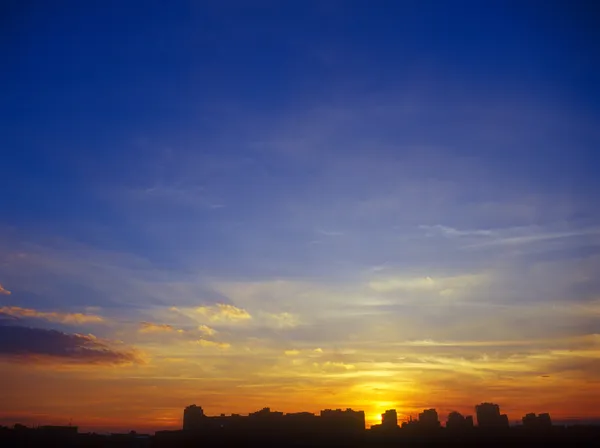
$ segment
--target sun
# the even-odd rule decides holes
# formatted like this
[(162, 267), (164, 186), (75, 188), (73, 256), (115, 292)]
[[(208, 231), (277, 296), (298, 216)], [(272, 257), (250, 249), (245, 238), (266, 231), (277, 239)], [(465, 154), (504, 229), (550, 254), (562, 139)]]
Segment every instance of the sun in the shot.
[(371, 413), (366, 416), (366, 420), (367, 426), (369, 426), (376, 425), (381, 423), (381, 413), (376, 412), (372, 412), (374, 413)]
[(381, 423), (381, 416), (386, 410), (391, 409), (397, 409), (398, 403), (390, 401), (378, 401), (373, 403), (368, 407), (370, 408), (366, 416), (366, 422), (368, 426), (376, 425)]

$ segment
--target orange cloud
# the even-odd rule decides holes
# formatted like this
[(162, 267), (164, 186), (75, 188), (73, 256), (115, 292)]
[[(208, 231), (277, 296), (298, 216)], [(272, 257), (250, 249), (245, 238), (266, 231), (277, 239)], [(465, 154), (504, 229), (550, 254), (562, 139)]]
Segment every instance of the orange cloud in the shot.
[(166, 324), (160, 324), (149, 322), (140, 322), (140, 327), (139, 332), (144, 333), (172, 332), (176, 330), (173, 326)]
[(203, 339), (200, 339), (194, 342), (203, 347), (212, 347), (217, 348), (226, 349), (230, 347), (230, 344), (228, 343), (212, 341)]
[(0, 285), (0, 295), (10, 295), (11, 293), (12, 292), (8, 290), (3, 287), (1, 283)]
[(314, 349), (304, 349), (300, 350), (296, 349), (292, 349), (284, 350), (284, 354), (287, 356), (297, 356), (301, 354), (305, 356), (313, 357), (318, 355), (314, 355), (315, 353), (318, 354), (322, 354), (323, 350), (320, 348), (316, 348)]
[(234, 322), (247, 320), (253, 317), (245, 310), (229, 304), (222, 304), (220, 303), (212, 306), (203, 306), (196, 308), (196, 312), (207, 317), (213, 322), (222, 321), (230, 321)]
[(16, 317), (27, 318), (36, 318), (58, 323), (69, 324), (99, 323), (104, 322), (104, 318), (100, 316), (87, 314), (77, 313), (45, 312), (32, 309), (24, 308), (13, 306), (0, 307), (0, 314)]

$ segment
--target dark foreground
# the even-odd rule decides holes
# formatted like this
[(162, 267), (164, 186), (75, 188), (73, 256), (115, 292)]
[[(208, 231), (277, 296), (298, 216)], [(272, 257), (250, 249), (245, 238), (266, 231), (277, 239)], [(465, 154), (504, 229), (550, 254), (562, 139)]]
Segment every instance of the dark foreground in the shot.
[(367, 431), (360, 433), (338, 434), (296, 434), (292, 437), (281, 434), (250, 434), (232, 433), (220, 434), (218, 438), (182, 431), (162, 431), (153, 436), (133, 433), (106, 435), (77, 433), (77, 428), (66, 427), (61, 430), (22, 428), (0, 428), (0, 447), (6, 448), (19, 447), (124, 447), (139, 448), (172, 447), (307, 447), (355, 447), (359, 448), (428, 446), (471, 447), (553, 446), (570, 447), (600, 447), (600, 426), (575, 426), (573, 427), (553, 427), (542, 431), (530, 431), (519, 427), (496, 431), (487, 431), (476, 428), (466, 431), (453, 431), (442, 428), (427, 432), (413, 432), (405, 430), (399, 430), (387, 433)]

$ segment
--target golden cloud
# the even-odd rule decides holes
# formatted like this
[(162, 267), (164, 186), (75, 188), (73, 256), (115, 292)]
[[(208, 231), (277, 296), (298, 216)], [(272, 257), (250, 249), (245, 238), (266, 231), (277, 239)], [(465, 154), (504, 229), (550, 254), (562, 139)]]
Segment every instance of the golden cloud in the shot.
[(32, 309), (24, 308), (13, 306), (0, 307), (0, 313), (14, 317), (35, 318), (43, 319), (48, 321), (66, 324), (100, 323), (105, 321), (103, 317), (96, 315), (77, 313), (45, 312)]
[(325, 370), (353, 370), (355, 369), (355, 365), (341, 362), (337, 362), (327, 361), (327, 362), (319, 364), (318, 363), (314, 363), (314, 367), (319, 367)]
[(203, 347), (207, 347), (216, 348), (226, 349), (230, 347), (229, 343), (213, 341), (210, 340), (200, 339), (194, 342)]
[(149, 322), (140, 322), (140, 327), (139, 332), (144, 333), (154, 333), (169, 332), (173, 332), (176, 330), (173, 326), (166, 324), (160, 324)]
[(199, 331), (205, 335), (208, 336), (212, 336), (216, 334), (216, 330), (206, 325), (202, 325), (198, 326), (198, 331)]
[(247, 320), (253, 317), (245, 310), (229, 304), (222, 304), (220, 303), (212, 306), (202, 306), (196, 308), (196, 312), (207, 317), (211, 321), (215, 322), (222, 321), (230, 321), (234, 322)]
[(297, 356), (302, 354), (303, 356), (308, 357), (313, 357), (318, 356), (314, 354), (322, 354), (323, 350), (320, 348), (316, 348), (314, 349), (301, 349), (303, 350), (293, 349), (285, 350), (283, 355), (290, 356)]
[(12, 292), (8, 290), (3, 287), (1, 283), (0, 285), (0, 295), (10, 295), (11, 293)]

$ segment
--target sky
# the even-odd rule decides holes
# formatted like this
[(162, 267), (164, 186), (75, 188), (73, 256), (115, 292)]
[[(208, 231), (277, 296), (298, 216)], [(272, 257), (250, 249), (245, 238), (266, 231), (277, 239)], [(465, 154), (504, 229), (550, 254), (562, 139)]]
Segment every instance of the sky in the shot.
[(400, 421), (434, 406), (443, 420), (452, 409), (472, 415), (475, 403), (496, 401), (513, 423), (529, 412), (550, 412), (555, 422), (600, 419), (600, 108), (598, 7), (583, 1), (233, 1), (4, 1), (0, 7), (0, 51), (2, 55), (0, 114), (0, 424), (73, 424), (90, 431), (179, 429), (184, 407), (195, 402), (210, 415), (252, 412), (265, 406), (287, 412), (350, 407), (365, 410), (369, 426), (387, 409), (397, 408)]

